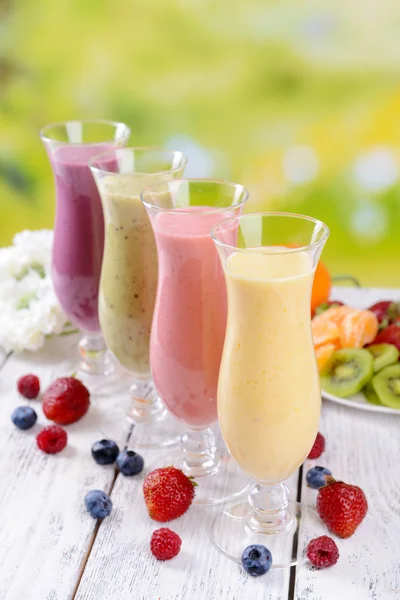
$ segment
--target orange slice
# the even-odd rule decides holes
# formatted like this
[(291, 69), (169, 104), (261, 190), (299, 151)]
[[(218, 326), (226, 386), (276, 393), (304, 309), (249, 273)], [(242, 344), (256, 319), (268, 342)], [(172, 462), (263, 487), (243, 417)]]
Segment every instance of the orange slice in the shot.
[(320, 346), (315, 350), (316, 354), (317, 363), (319, 372), (321, 372), (337, 348), (336, 344), (328, 343), (329, 344), (324, 344)]
[(375, 338), (378, 331), (379, 325), (376, 315), (370, 311), (366, 310), (358, 311), (355, 310), (344, 317), (339, 326), (340, 332), (340, 343), (343, 348), (361, 348), (366, 344), (370, 343)]
[(322, 318), (324, 315), (324, 313), (319, 316), (314, 318), (311, 323), (314, 346), (317, 347), (327, 343), (337, 342), (340, 338), (340, 331), (338, 325), (332, 321), (327, 320)]
[(325, 319), (335, 322), (338, 326), (341, 323), (345, 316), (346, 316), (355, 310), (349, 306), (345, 305), (341, 305), (343, 306), (329, 308), (325, 311), (319, 316), (325, 316)]

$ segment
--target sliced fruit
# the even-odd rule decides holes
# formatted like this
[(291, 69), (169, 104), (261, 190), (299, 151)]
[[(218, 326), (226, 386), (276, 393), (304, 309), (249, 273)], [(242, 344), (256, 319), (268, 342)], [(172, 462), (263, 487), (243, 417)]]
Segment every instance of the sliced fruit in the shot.
[(373, 377), (372, 382), (373, 387), (381, 403), (386, 406), (391, 408), (400, 409), (400, 364), (395, 364), (382, 369), (379, 373)]
[(340, 333), (337, 324), (328, 320), (324, 319), (324, 314), (312, 319), (312, 332), (314, 344), (315, 348), (324, 344), (337, 342), (339, 341)]
[(361, 348), (365, 345), (373, 341), (378, 331), (379, 326), (377, 318), (375, 314), (367, 310), (359, 311), (354, 310), (345, 316), (339, 325), (340, 333), (340, 345), (344, 348)]
[(345, 305), (341, 305), (341, 306), (329, 308), (328, 310), (323, 313), (324, 318), (337, 324), (340, 325), (344, 318), (349, 314), (357, 310), (349, 306)]
[(400, 325), (393, 324), (386, 327), (385, 329), (381, 330), (373, 341), (374, 344), (379, 344), (383, 343), (394, 344), (400, 351)]
[(367, 350), (372, 354), (373, 358), (373, 369), (374, 373), (375, 373), (388, 366), (397, 362), (400, 354), (399, 350), (395, 346), (391, 344), (375, 344), (368, 346)]
[(372, 380), (369, 380), (363, 389), (363, 392), (366, 399), (369, 403), (376, 405), (381, 405), (381, 403), (374, 389), (372, 384)]
[(325, 302), (316, 307), (313, 316), (317, 316), (321, 314), (330, 308), (333, 308), (338, 307), (343, 305), (343, 302), (336, 300), (332, 300)]
[(327, 392), (340, 397), (348, 397), (360, 391), (371, 377), (373, 373), (373, 359), (371, 353), (363, 349), (342, 349), (336, 351), (326, 365), (321, 374), (321, 386)]
[(319, 372), (321, 372), (333, 354), (337, 349), (336, 345), (331, 343), (327, 343), (329, 344), (324, 344), (315, 349), (317, 362)]

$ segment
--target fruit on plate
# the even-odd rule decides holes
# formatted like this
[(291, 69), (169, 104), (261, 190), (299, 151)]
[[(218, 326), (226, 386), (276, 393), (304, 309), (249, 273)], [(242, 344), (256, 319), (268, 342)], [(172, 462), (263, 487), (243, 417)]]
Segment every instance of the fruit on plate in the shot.
[(326, 319), (323, 312), (323, 314), (313, 319), (311, 324), (312, 326), (312, 332), (314, 345), (316, 348), (322, 345), (330, 343), (337, 344), (339, 340), (340, 336), (338, 325), (334, 322)]
[(336, 351), (328, 362), (321, 374), (321, 387), (328, 393), (344, 398), (355, 394), (361, 390), (371, 377), (373, 373), (373, 358), (371, 353), (364, 349), (342, 349)]
[(375, 373), (388, 366), (397, 362), (400, 355), (399, 351), (393, 344), (373, 344), (367, 347), (367, 350), (372, 354), (373, 358), (373, 369), (374, 373)]
[(363, 391), (365, 397), (368, 402), (375, 405), (381, 406), (381, 403), (376, 393), (372, 384), (372, 380), (369, 380), (365, 386), (362, 391)]
[(398, 350), (400, 350), (400, 326), (396, 324), (391, 324), (386, 327), (379, 332), (373, 341), (374, 344), (381, 344), (383, 343), (392, 344), (397, 347)]
[(318, 371), (321, 372), (324, 368), (333, 354), (337, 350), (337, 346), (333, 343), (328, 343), (320, 346), (315, 349), (316, 359), (317, 359)]
[(329, 300), (329, 296), (331, 291), (332, 283), (330, 274), (328, 270), (324, 264), (320, 260), (315, 272), (312, 291), (311, 308), (311, 314), (313, 314), (316, 308)]
[(80, 380), (73, 377), (64, 377), (55, 380), (46, 390), (43, 397), (43, 410), (46, 417), (59, 425), (65, 425), (70, 424), (78, 420), (85, 415), (89, 408), (90, 402), (90, 397), (89, 392)]
[(379, 326), (378, 320), (375, 314), (367, 310), (360, 311), (358, 310), (354, 310), (345, 315), (340, 324), (340, 346), (343, 348), (361, 348), (365, 345), (373, 341), (378, 332)]
[(327, 484), (319, 490), (317, 498), (316, 507), (318, 513), (330, 531), (339, 537), (344, 538), (350, 537), (364, 519), (368, 509), (368, 504), (364, 493), (358, 486), (350, 485), (332, 478), (328, 478)]
[(390, 300), (385, 301), (380, 301), (368, 308), (368, 310), (374, 312), (378, 319), (381, 328), (383, 328), (390, 324), (400, 321), (400, 303)]
[(372, 385), (381, 403), (385, 406), (396, 409), (400, 409), (400, 364), (396, 363), (383, 369), (376, 375), (372, 378)]
[(344, 303), (338, 300), (330, 300), (328, 301), (323, 303), (316, 307), (314, 311), (313, 316), (317, 316), (321, 314), (330, 308), (335, 308), (343, 305)]
[(184, 474), (182, 470), (176, 468), (172, 467), (159, 468), (149, 473), (144, 482), (143, 488), (145, 503), (150, 517), (157, 521), (164, 522), (178, 518), (186, 512), (192, 503), (195, 493), (195, 482)]

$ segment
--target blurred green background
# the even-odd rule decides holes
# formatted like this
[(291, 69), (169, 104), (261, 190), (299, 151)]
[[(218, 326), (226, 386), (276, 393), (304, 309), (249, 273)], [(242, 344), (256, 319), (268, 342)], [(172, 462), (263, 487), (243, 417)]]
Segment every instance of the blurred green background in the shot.
[(272, 209), (306, 213), (322, 219), (331, 227), (331, 237), (323, 256), (332, 273), (353, 273), (366, 285), (400, 286), (400, 60), (400, 4), (394, 0), (326, 2), (248, 0), (234, 3), (216, 0), (131, 0), (126, 2), (82, 0), (0, 1), (0, 245), (10, 244), (15, 231), (53, 226), (54, 196), (51, 170), (37, 133), (44, 124), (67, 119), (106, 118), (125, 121), (132, 129), (131, 145), (163, 144), (184, 151), (189, 159), (188, 176), (215, 176), (241, 182), (252, 194), (247, 210)]

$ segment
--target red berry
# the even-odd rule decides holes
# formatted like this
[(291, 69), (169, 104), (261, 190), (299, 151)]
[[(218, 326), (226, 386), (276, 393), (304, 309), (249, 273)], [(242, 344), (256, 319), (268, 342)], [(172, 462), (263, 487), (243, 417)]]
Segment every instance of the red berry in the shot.
[(17, 385), (18, 390), (21, 395), (28, 399), (36, 399), (40, 391), (40, 383), (39, 379), (36, 375), (32, 374), (28, 374), (23, 376), (18, 380)]
[(374, 312), (378, 320), (380, 325), (380, 329), (385, 328), (388, 324), (395, 323), (400, 317), (400, 307), (399, 303), (390, 300), (378, 302), (368, 308), (369, 311)]
[(322, 435), (319, 431), (314, 442), (314, 444), (308, 456), (309, 459), (316, 459), (320, 457), (324, 451), (325, 447), (325, 439)]
[(344, 538), (350, 537), (355, 531), (359, 524), (363, 521), (368, 509), (368, 504), (364, 493), (361, 488), (328, 478), (327, 484), (319, 490), (316, 505), (317, 511), (329, 530), (339, 537)]
[(178, 518), (186, 512), (191, 504), (195, 493), (194, 486), (197, 485), (180, 470), (173, 467), (166, 467), (157, 469), (149, 473), (144, 482), (143, 488), (145, 501), (148, 511), (150, 517), (157, 521), (164, 522)]
[(70, 424), (78, 420), (86, 414), (90, 404), (90, 397), (89, 392), (80, 380), (73, 377), (64, 377), (56, 380), (48, 387), (43, 396), (43, 410), (46, 417), (51, 420), (60, 425), (65, 425)]
[(63, 450), (67, 444), (67, 433), (61, 427), (55, 426), (49, 426), (42, 429), (36, 437), (37, 444), (40, 449), (44, 452), (50, 454), (55, 454)]
[(391, 324), (379, 331), (372, 343), (375, 344), (380, 344), (384, 343), (391, 344), (397, 347), (398, 350), (400, 350), (400, 326), (396, 324)]
[(336, 544), (332, 538), (324, 535), (310, 541), (307, 547), (307, 556), (313, 566), (317, 568), (325, 568), (333, 565), (337, 563), (339, 556), (339, 551)]
[(150, 546), (152, 554), (159, 560), (168, 560), (173, 558), (179, 553), (181, 546), (181, 539), (178, 534), (177, 534), (168, 528), (161, 528), (155, 531), (154, 531), (151, 537)]

